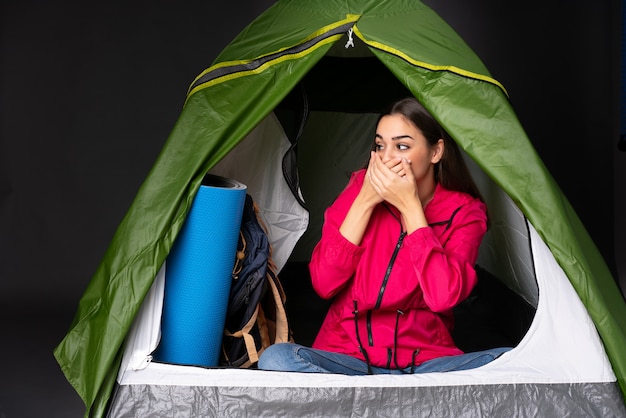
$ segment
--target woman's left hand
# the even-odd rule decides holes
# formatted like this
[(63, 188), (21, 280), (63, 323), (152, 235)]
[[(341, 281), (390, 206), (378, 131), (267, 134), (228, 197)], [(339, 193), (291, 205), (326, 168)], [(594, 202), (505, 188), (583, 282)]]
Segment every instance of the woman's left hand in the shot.
[(397, 208), (402, 212), (405, 207), (419, 203), (418, 192), (416, 182), (411, 167), (410, 162), (402, 158), (395, 158), (389, 161), (385, 162), (379, 156), (374, 153), (375, 158), (371, 159), (370, 163), (372, 166), (368, 172), (370, 177), (369, 180), (376, 191), (383, 199)]

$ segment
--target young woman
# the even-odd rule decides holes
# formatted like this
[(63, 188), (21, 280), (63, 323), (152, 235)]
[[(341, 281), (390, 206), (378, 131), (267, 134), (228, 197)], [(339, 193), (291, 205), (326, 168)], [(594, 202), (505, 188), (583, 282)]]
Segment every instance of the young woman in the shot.
[(453, 325), (452, 308), (469, 295), (477, 280), (474, 268), (480, 243), (487, 229), (487, 210), (455, 143), (424, 108), (413, 97), (398, 102), (380, 116), (376, 127), (375, 140), (368, 167), (353, 174), (346, 188), (326, 211), (321, 240), (314, 249), (309, 266), (314, 289), (322, 297), (333, 301), (312, 348), (288, 343), (270, 346), (262, 355), (258, 365), (260, 369), (307, 372), (340, 373), (351, 375), (389, 373), (415, 373), (476, 368), (490, 361), (508, 349), (498, 349), (466, 354), (456, 347), (450, 333)]

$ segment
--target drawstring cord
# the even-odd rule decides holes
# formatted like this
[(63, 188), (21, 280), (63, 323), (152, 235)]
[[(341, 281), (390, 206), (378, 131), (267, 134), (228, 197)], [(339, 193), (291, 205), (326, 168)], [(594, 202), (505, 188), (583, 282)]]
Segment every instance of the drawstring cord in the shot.
[[(374, 374), (373, 372), (368, 354), (363, 345), (360, 336), (358, 321), (358, 301), (353, 300), (354, 311), (353, 312), (355, 324), (356, 338), (358, 343), (359, 349), (363, 356), (367, 365), (368, 375)], [(398, 340), (399, 318), (404, 314), (402, 310), (397, 309), (396, 322), (394, 332), (394, 344), (393, 349), (388, 349), (388, 367), (390, 367), (391, 357), (393, 357), (393, 361), (396, 368), (404, 372), (404, 368), (399, 365), (397, 357), (398, 347)], [(407, 374), (413, 374), (415, 368), (416, 358), (420, 351), (419, 348), (413, 351), (410, 366), (410, 370)], [(368, 311), (369, 314), (372, 311)]]
[[(394, 344), (393, 353), (394, 353), (393, 357), (396, 368), (404, 372), (404, 368), (399, 365), (397, 357), (398, 347), (398, 336), (399, 320), (400, 316), (404, 315), (403, 311), (398, 309), (397, 311), (395, 328), (394, 333)], [(409, 374), (414, 374), (415, 362), (416, 358), (420, 350), (419, 349), (415, 349), (412, 354), (412, 361), (411, 361)]]
[(359, 349), (363, 355), (364, 358), (367, 365), (368, 375), (372, 375), (373, 374), (371, 366), (367, 352), (363, 346), (361, 341), (358, 324), (358, 313), (359, 313), (356, 300), (353, 300), (354, 308), (353, 314), (355, 322), (356, 336), (359, 347)]
[(401, 369), (403, 368), (399, 366), (397, 358), (398, 345), (397, 340), (398, 336), (399, 320), (400, 316), (405, 314), (400, 310), (398, 309), (397, 311), (395, 328), (394, 333), (394, 349), (393, 347), (394, 355), (394, 362), (397, 369)]

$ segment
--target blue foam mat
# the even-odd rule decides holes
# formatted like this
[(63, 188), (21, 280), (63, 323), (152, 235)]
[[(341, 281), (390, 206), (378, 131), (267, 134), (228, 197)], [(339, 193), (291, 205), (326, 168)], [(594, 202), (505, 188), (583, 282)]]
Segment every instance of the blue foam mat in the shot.
[(211, 175), (209, 181), (218, 185), (202, 185), (195, 197), (191, 209), (166, 261), (165, 293), (161, 325), (161, 341), (153, 356), (155, 361), (170, 363), (211, 367), (218, 364), (232, 274), (246, 192), (245, 184)]

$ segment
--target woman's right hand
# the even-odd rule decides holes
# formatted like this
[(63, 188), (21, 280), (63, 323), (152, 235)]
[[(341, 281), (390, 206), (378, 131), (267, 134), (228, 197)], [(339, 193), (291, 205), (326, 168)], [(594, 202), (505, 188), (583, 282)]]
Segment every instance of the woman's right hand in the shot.
[(344, 237), (355, 245), (359, 245), (367, 227), (371, 215), (375, 207), (384, 200), (375, 189), (371, 181), (371, 172), (375, 163), (379, 156), (372, 152), (367, 170), (360, 191), (352, 203), (344, 220), (340, 226), (339, 231)]
[(383, 199), (375, 189), (371, 182), (371, 178), (372, 172), (376, 158), (379, 158), (373, 150), (370, 155), (370, 159), (364, 180), (359, 196), (363, 201), (373, 206), (377, 205), (383, 201)]

